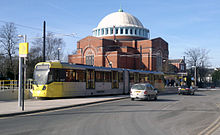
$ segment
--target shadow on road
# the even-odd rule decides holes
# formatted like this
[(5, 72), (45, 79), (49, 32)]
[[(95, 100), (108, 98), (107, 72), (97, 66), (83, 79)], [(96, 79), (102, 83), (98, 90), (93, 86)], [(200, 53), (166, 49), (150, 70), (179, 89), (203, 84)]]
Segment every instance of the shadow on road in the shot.
[[(175, 102), (180, 100), (167, 99), (158, 98), (156, 101), (154, 100), (149, 100), (151, 101), (145, 100), (141, 100), (137, 99), (134, 101), (131, 102), (135, 102)], [(135, 104), (131, 106), (136, 106)], [(128, 105), (130, 106), (132, 105)]]
[[(200, 94), (196, 93), (194, 95), (186, 94), (182, 94), (182, 96), (208, 96), (204, 94)], [(181, 96), (181, 95), (180, 94), (180, 96)]]
[(167, 99), (163, 99), (157, 98), (159, 99), (155, 102), (175, 102), (180, 100)]

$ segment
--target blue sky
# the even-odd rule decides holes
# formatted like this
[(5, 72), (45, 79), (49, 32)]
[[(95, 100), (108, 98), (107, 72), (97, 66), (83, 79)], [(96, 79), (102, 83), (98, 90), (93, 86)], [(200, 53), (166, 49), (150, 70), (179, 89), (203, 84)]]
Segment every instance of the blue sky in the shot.
[[(210, 64), (211, 62), (212, 67), (220, 67), (220, 0), (134, 0), (113, 0), (109, 1), (99, 0), (24, 0), (0, 0), (0, 26), (4, 24), (3, 22), (14, 22), (16, 25), (20, 34), (27, 34), (29, 43), (32, 37), (41, 36), (42, 34), (42, 26), (44, 19), (47, 23), (47, 31), (51, 31), (57, 34), (59, 33), (64, 34), (77, 33), (77, 37), (62, 37), (66, 43), (65, 50), (65, 54), (70, 54), (76, 47), (76, 42), (85, 37), (92, 34), (92, 29), (96, 27), (103, 17), (113, 12), (117, 12), (121, 5), (123, 10), (135, 16), (141, 21), (145, 28), (149, 29), (151, 38), (161, 37), (169, 43), (169, 58), (173, 59), (176, 58), (183, 58), (184, 52), (187, 48), (204, 48), (209, 50)], [(26, 28), (19, 25), (29, 26), (35, 28)]]

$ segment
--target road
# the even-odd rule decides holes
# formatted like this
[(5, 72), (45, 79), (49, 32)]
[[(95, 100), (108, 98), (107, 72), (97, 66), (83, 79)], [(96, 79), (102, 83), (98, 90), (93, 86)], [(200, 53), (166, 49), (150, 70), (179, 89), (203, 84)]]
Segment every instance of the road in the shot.
[(211, 125), (218, 119), (220, 115), (219, 111), (220, 99), (220, 91), (199, 91), (194, 96), (188, 95), (162, 95), (158, 97), (158, 101), (131, 101), (130, 99), (126, 99), (93, 105), (83, 106), (63, 110), (40, 113), (32, 115), (19, 116), (8, 118), (4, 118), (0, 119), (0, 135), (40, 135), (38, 134), (46, 135), (195, 135), (205, 133), (214, 128), (210, 127), (208, 130), (204, 130)]

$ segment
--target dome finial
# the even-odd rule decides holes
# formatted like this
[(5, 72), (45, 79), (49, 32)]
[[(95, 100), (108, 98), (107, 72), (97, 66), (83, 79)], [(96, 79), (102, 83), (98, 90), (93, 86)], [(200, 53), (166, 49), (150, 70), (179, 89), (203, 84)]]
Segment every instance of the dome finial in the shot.
[(123, 12), (123, 9), (122, 9), (120, 4), (120, 10), (119, 8), (118, 12)]

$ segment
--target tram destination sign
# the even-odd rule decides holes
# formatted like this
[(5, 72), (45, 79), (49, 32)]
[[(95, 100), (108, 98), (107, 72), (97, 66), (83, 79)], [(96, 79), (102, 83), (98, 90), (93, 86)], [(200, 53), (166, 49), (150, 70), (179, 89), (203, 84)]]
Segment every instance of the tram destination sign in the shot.
[(49, 69), (49, 65), (38, 65), (37, 64), (36, 69)]

